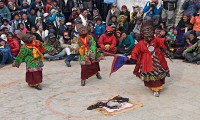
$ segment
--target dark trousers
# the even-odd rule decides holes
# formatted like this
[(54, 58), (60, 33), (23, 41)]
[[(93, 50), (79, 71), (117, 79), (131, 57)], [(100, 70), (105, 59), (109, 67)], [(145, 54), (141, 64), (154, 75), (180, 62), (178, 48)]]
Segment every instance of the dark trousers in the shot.
[(189, 61), (190, 62), (195, 62), (200, 61), (200, 54), (199, 54), (195, 56), (194, 57), (193, 53), (187, 53), (185, 57), (185, 59)]
[(75, 59), (76, 56), (78, 56), (78, 54), (71, 54), (67, 56), (65, 60), (66, 61), (70, 62)]
[(103, 6), (103, 11), (99, 13), (103, 13), (101, 15), (103, 20), (105, 21), (108, 14), (108, 12), (110, 9), (112, 5), (113, 4), (108, 4), (104, 3)]
[(4, 65), (5, 64), (9, 64), (13, 62), (13, 59), (11, 53), (9, 49), (0, 49), (1, 54), (0, 55), (1, 56), (0, 59), (1, 57), (0, 64)]
[(133, 45), (132, 47), (126, 50), (122, 47), (123, 48), (118, 47), (118, 53), (123, 54), (130, 55), (134, 47)]

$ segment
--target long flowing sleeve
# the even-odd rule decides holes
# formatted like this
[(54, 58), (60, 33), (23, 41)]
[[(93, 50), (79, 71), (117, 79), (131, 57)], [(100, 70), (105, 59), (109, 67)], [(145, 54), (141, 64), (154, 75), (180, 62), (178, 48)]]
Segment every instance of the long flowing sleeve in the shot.
[(14, 62), (15, 67), (16, 66), (20, 66), (21, 63), (25, 61), (25, 57), (28, 55), (29, 51), (29, 50), (24, 47), (26, 46), (23, 46), (20, 50), (17, 57), (16, 58)]

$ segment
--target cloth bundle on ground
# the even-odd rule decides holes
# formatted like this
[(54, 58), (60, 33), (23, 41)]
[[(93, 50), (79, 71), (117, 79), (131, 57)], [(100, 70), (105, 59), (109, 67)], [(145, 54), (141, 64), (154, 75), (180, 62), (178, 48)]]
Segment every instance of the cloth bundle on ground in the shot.
[(87, 108), (87, 110), (91, 110), (95, 109), (101, 112), (106, 115), (113, 115), (129, 111), (130, 110), (132, 110), (143, 106), (142, 104), (137, 102), (133, 102), (129, 101), (129, 98), (125, 98), (120, 96), (116, 96), (107, 100), (103, 100), (97, 101), (92, 105)]

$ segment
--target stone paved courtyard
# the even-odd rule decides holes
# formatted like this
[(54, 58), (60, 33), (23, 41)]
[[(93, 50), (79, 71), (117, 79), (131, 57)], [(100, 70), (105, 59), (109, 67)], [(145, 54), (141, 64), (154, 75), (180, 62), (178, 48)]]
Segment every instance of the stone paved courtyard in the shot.
[[(28, 87), (25, 81), (25, 64), (23, 63), (20, 68), (12, 68), (10, 65), (0, 69), (0, 120), (200, 120), (200, 66), (192, 64), (184, 63), (178, 59), (173, 62), (168, 61), (171, 72), (171, 77), (167, 78), (165, 88), (162, 92), (159, 98), (154, 97), (149, 89), (144, 86), (142, 81), (135, 77), (132, 73), (134, 66), (125, 66), (115, 73), (109, 78), (109, 73), (113, 57), (107, 57), (107, 60), (100, 62), (101, 68), (102, 80), (97, 80), (94, 76), (87, 81), (85, 88), (80, 86), (80, 65), (76, 62), (72, 62), (72, 68), (67, 68), (62, 60), (60, 61), (45, 62), (44, 73), (44, 81), (42, 85), (43, 89), (41, 92)], [(106, 99), (118, 95), (130, 98), (130, 100), (143, 103), (143, 107), (117, 115), (111, 116), (106, 116), (96, 111), (88, 111), (87, 108), (93, 101)]]

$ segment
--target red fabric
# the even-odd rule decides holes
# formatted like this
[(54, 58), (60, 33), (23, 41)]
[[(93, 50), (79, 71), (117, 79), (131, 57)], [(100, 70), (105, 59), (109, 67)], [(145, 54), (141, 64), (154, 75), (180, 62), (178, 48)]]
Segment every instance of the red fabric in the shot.
[(117, 47), (113, 47), (115, 48), (110, 48), (109, 50), (103, 49), (105, 48), (100, 48), (100, 51), (109, 53), (114, 54), (117, 52)]
[(36, 40), (35, 41), (34, 40), (32, 44), (27, 44), (25, 45), (31, 47), (35, 47), (42, 53), (44, 53), (45, 50), (43, 46), (42, 48), (41, 45), (42, 43), (40, 41)]
[[(136, 45), (132, 52), (131, 57), (133, 59), (137, 60), (137, 62), (134, 72), (134, 74), (138, 75), (139, 69), (140, 71), (140, 66), (142, 66), (141, 70), (142, 74), (144, 72), (149, 72), (153, 71), (152, 56), (147, 47), (147, 42), (144, 40), (142, 40), (137, 44)], [(160, 38), (154, 38), (154, 39), (150, 44), (150, 45), (154, 44), (156, 54), (159, 60), (161, 65), (164, 69), (168, 69), (168, 67), (167, 63), (165, 59), (164, 53), (160, 50), (163, 49), (161, 48), (166, 49), (166, 46), (164, 44), (164, 39)]]
[(16, 57), (18, 54), (20, 49), (20, 45), (18, 40), (15, 36), (14, 38), (10, 40), (8, 38), (7, 43), (9, 44), (12, 55)]
[(85, 80), (92, 76), (96, 74), (100, 71), (99, 62), (95, 62), (90, 65), (81, 65), (81, 80)]
[(46, 8), (46, 13), (49, 13), (49, 9), (50, 9), (52, 5), (53, 4), (49, 3), (47, 4), (45, 10)]
[(42, 71), (36, 71), (34, 72), (26, 72), (26, 82), (30, 85), (36, 85), (42, 83)]
[(108, 34), (104, 34), (102, 35), (101, 35), (99, 39), (98, 44), (100, 47), (101, 48), (105, 49), (105, 45), (108, 44), (109, 44), (111, 49), (115, 47), (116, 47), (117, 42), (115, 41), (117, 41), (115, 36), (114, 35), (110, 36), (106, 35)]
[(111, 26), (107, 26), (106, 29), (106, 31), (113, 31), (113, 28)]

